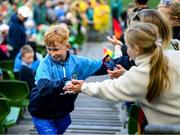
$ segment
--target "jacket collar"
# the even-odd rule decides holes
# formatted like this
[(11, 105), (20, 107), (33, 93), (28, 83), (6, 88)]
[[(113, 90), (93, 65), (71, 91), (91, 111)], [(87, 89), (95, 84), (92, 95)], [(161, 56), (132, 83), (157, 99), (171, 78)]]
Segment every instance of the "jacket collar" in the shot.
[(144, 63), (146, 64), (149, 63), (151, 56), (151, 54), (142, 54), (144, 55), (137, 56), (135, 59), (135, 64), (138, 66)]

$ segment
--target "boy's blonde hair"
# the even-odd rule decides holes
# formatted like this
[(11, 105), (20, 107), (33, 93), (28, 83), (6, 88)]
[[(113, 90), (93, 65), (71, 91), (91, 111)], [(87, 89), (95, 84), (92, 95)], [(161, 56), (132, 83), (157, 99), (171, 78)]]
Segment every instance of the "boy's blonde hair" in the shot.
[(172, 29), (171, 25), (169, 21), (166, 17), (156, 10), (152, 9), (145, 9), (141, 11), (140, 11), (131, 18), (132, 21), (137, 21), (150, 23), (154, 24), (158, 27), (159, 31), (158, 30), (159, 36), (162, 40), (162, 42), (163, 46), (161, 46), (165, 49), (169, 46), (172, 38)]
[(151, 54), (150, 64), (149, 83), (147, 89), (148, 91), (146, 95), (146, 98), (150, 103), (155, 101), (159, 97), (163, 90), (164, 90), (170, 87), (170, 82), (169, 75), (168, 58), (163, 55), (163, 51), (162, 44), (159, 37), (158, 32), (158, 27), (155, 25), (151, 23), (144, 23), (140, 22), (132, 25), (128, 28), (125, 35), (125, 39), (126, 43), (132, 47), (135, 45), (139, 47), (143, 52), (145, 54)]
[(58, 42), (63, 44), (67, 44), (68, 43), (69, 35), (69, 29), (68, 31), (67, 27), (63, 27), (62, 25), (53, 25), (55, 26), (51, 26), (46, 32), (44, 36), (44, 43), (48, 46), (55, 47), (55, 44), (53, 43)]
[(29, 53), (33, 53), (34, 54), (33, 48), (29, 45), (24, 45), (21, 49), (21, 55), (22, 57), (26, 55), (25, 54)]

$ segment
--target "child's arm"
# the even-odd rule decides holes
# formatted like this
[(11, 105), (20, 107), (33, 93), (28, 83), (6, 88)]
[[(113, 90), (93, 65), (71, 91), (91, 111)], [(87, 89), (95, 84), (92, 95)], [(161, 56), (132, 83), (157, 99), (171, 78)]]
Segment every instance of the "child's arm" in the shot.
[(50, 96), (58, 96), (62, 91), (63, 93), (62, 89), (64, 86), (64, 81), (66, 80), (54, 80), (52, 81), (50, 77), (51, 75), (50, 76), (51, 69), (46, 62), (42, 61), (41, 62), (37, 70), (35, 80), (36, 81), (35, 84), (36, 84), (35, 91), (33, 88), (32, 92), (35, 92), (36, 96), (45, 96), (43, 97)]
[(116, 65), (117, 68), (115, 70), (111, 71), (112, 70), (107, 70), (108, 74), (110, 77), (112, 79), (120, 77), (123, 73), (124, 74), (125, 71), (126, 73), (126, 69), (123, 69), (125, 68), (120, 65)]
[(115, 46), (119, 46), (119, 48), (122, 44), (123, 45), (121, 41), (119, 40), (114, 36), (112, 36), (112, 38), (109, 36), (107, 36), (108, 41), (109, 41)]
[(117, 64), (119, 64), (127, 70), (129, 70), (132, 66), (136, 65), (135, 64), (133, 60), (130, 60), (129, 56), (122, 56), (118, 58), (113, 61)]
[(107, 69), (108, 74), (110, 77), (111, 78), (117, 78), (122, 75), (125, 71), (130, 69), (131, 67), (131, 66), (135, 65), (134, 61), (128, 59), (130, 58), (127, 56), (123, 56), (121, 57), (120, 57), (114, 60), (115, 64), (116, 62), (116, 66), (117, 68), (112, 71), (108, 70)]
[(107, 36), (108, 41), (112, 43), (115, 47), (114, 50), (114, 58), (117, 58), (123, 55), (122, 48), (122, 46), (124, 50), (124, 46), (123, 43), (114, 36), (110, 37), (111, 36)]
[(107, 70), (108, 70), (106, 66), (102, 63), (100, 68), (93, 74), (97, 76), (100, 75), (106, 75), (107, 74)]
[(134, 65), (135, 65), (134, 61), (129, 59), (129, 57), (127, 56), (122, 56), (114, 60), (115, 64), (116, 64), (116, 68), (112, 71), (108, 70), (106, 66), (103, 64), (102, 65), (100, 69), (94, 74), (97, 75), (104, 75), (101, 73), (107, 74), (108, 72), (108, 75), (112, 78), (117, 78), (121, 75), (127, 70), (128, 70)]
[(38, 90), (38, 94), (40, 94), (36, 96), (41, 96), (45, 97), (50, 96), (57, 96), (61, 93), (63, 93), (63, 90), (62, 90), (64, 86), (64, 82), (63, 80), (53, 81), (46, 79), (40, 79), (37, 84), (36, 89)]
[(91, 59), (86, 57), (78, 56), (79, 58), (79, 62), (81, 62), (81, 69), (83, 69), (82, 72), (82, 76), (85, 76), (81, 79), (85, 79), (89, 77), (89, 76), (98, 75), (102, 75), (107, 74), (107, 69), (104, 65), (102, 61), (103, 60), (97, 60)]
[[(125, 44), (124, 45), (121, 41), (117, 40), (114, 36), (112, 38), (108, 36), (107, 38), (115, 47), (115, 53), (114, 51), (115, 56), (118, 56), (120, 57), (120, 55), (128, 56), (127, 52), (127, 48)], [(116, 58), (118, 57), (114, 57)]]

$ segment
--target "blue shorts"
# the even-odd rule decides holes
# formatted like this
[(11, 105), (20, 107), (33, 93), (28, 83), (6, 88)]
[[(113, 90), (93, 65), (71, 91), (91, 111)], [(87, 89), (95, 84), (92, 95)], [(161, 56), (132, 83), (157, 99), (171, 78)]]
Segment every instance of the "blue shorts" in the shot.
[(57, 135), (58, 134), (63, 134), (68, 127), (71, 123), (71, 119), (69, 114), (64, 117), (59, 119), (43, 119), (32, 116), (32, 119), (35, 126), (38, 132), (38, 134), (42, 135), (45, 134)]

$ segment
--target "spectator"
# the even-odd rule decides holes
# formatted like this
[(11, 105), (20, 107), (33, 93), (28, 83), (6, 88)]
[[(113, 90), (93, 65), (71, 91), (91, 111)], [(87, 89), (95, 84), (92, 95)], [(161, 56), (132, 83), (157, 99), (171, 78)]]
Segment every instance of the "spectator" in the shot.
[(110, 7), (107, 2), (107, 0), (103, 0), (105, 1), (101, 2), (101, 6), (100, 6), (102, 15), (101, 18), (101, 23), (102, 31), (104, 32), (108, 32), (110, 21), (110, 16), (111, 12), (110, 14), (111, 10)]
[[(27, 44), (31, 46), (33, 48), (34, 56), (33, 61), (31, 66), (34, 73), (35, 73), (39, 65), (41, 58), (42, 60), (42, 55), (37, 52), (36, 50), (36, 46), (35, 42), (27, 42)], [(14, 62), (14, 67), (13, 71), (15, 72), (19, 72), (21, 68), (22, 64), (22, 57), (21, 50), (17, 55)]]
[(159, 37), (158, 32), (158, 27), (152, 24), (148, 23), (142, 23), (140, 22), (133, 25), (126, 31), (125, 40), (126, 44), (128, 47), (128, 53), (131, 58), (134, 59), (137, 66), (134, 66), (128, 71), (117, 79), (110, 80), (106, 80), (102, 82), (90, 83), (85, 83), (81, 80), (74, 80), (69, 83), (64, 89), (65, 90), (73, 91), (77, 93), (81, 91), (86, 94), (109, 100), (120, 102), (121, 101), (135, 101), (140, 102), (142, 108), (149, 124), (163, 125), (164, 124), (180, 124), (180, 105), (176, 103), (180, 102), (180, 91), (179, 93), (180, 85), (180, 64), (179, 60), (180, 52), (178, 51), (170, 50), (163, 52), (162, 43)]
[(34, 9), (34, 16), (33, 14), (34, 18), (34, 19), (36, 26), (39, 26), (41, 24), (48, 24), (46, 20), (47, 16), (46, 17), (47, 13), (46, 15), (47, 11), (47, 8), (45, 4), (45, 0), (37, 0), (37, 4)]
[(91, 1), (89, 0), (87, 5), (88, 5), (86, 12), (86, 14), (88, 21), (88, 25), (92, 26), (93, 24), (93, 18), (94, 10), (92, 6)]
[(142, 22), (147, 22), (152, 23), (156, 25), (157, 25), (157, 26), (159, 30), (159, 35), (162, 40), (163, 48), (166, 49), (167, 49), (172, 38), (172, 30), (169, 20), (161, 14), (156, 10), (152, 9), (145, 9), (141, 11), (140, 11), (134, 15), (130, 17), (130, 22), (129, 26), (130, 25), (137, 22), (141, 21)]
[(122, 0), (111, 0), (111, 9), (112, 19), (113, 33), (115, 35), (117, 39), (121, 39), (120, 38), (122, 34), (122, 31), (121, 22), (119, 21), (121, 13), (122, 5)]
[(34, 52), (31, 46), (30, 45), (26, 45), (21, 48), (22, 59), (21, 63), (22, 61), (22, 65), (19, 73), (19, 79), (23, 81), (26, 81), (30, 89), (31, 90), (34, 86), (34, 73), (32, 69), (32, 64), (34, 57)]
[(1, 26), (0, 24), (0, 60), (6, 60), (10, 58), (10, 56), (7, 44), (7, 36), (9, 28), (10, 27), (6, 24), (2, 24)]
[(58, 22), (60, 23), (65, 21), (65, 12), (66, 14), (65, 8), (65, 4), (63, 0), (59, 0), (59, 3), (55, 6), (54, 11), (57, 17)]
[[(148, 0), (132, 0), (135, 2), (132, 4), (130, 3), (128, 7), (127, 19), (126, 17), (126, 19), (124, 28), (128, 28), (127, 27), (128, 23), (127, 25), (130, 16), (137, 13), (138, 12), (144, 9), (148, 9), (150, 7), (147, 6)], [(121, 37), (122, 39), (120, 40), (124, 41), (123, 36)], [(132, 11), (133, 6), (134, 8)]]
[(102, 17), (102, 15), (101, 11), (102, 13), (101, 8), (101, 4), (100, 0), (96, 0), (96, 6), (94, 8), (94, 13), (93, 11), (94, 15), (93, 13), (93, 19), (94, 29), (98, 31), (101, 31), (101, 21), (102, 20), (98, 19)]
[(46, 20), (47, 20), (49, 24), (53, 24), (56, 23), (57, 19), (57, 17), (54, 10), (53, 6), (53, 2), (50, 0), (49, 0), (47, 1), (46, 2), (47, 11), (46, 16)]
[(121, 15), (122, 5), (122, 0), (111, 0), (110, 5), (111, 3), (111, 9), (112, 17), (118, 19), (119, 19), (120, 15)]
[(18, 0), (14, 0), (10, 2), (10, 7), (9, 7), (7, 12), (8, 12), (6, 17), (6, 21), (9, 25), (10, 22), (11, 16), (16, 13), (17, 13), (18, 7)]
[[(159, 36), (162, 40), (162, 45), (163, 49), (167, 49), (170, 44), (172, 37), (170, 22), (162, 15), (156, 10), (150, 9), (145, 9), (141, 11), (140, 11), (133, 16), (131, 17), (129, 25), (139, 22), (148, 22), (154, 24), (158, 27), (159, 31)], [(120, 76), (125, 70), (125, 69), (121, 67), (113, 71), (108, 71), (108, 73), (111, 77), (116, 78)], [(120, 44), (120, 42), (116, 39), (110, 38), (109, 40), (114, 43), (116, 44)]]
[(173, 28), (173, 39), (177, 39), (180, 40), (180, 2), (167, 2), (160, 4), (158, 7), (158, 11), (159, 11), (165, 15), (170, 21)]
[(36, 37), (37, 33), (36, 27), (34, 23), (35, 22), (31, 20), (27, 20), (24, 24), (25, 24), (26, 30), (27, 42), (30, 41), (35, 42), (36, 41)]
[(134, 0), (134, 3), (136, 6), (136, 8), (132, 11), (135, 12), (139, 11), (143, 9), (148, 9), (147, 2), (148, 4), (148, 0)]
[(17, 54), (22, 46), (25, 45), (26, 41), (26, 30), (24, 25), (24, 21), (29, 17), (29, 8), (27, 6), (23, 6), (18, 9), (18, 13), (13, 15), (11, 18), (10, 22), (10, 26), (8, 36), (8, 44), (13, 47), (13, 49), (11, 53), (11, 57), (14, 59)]

